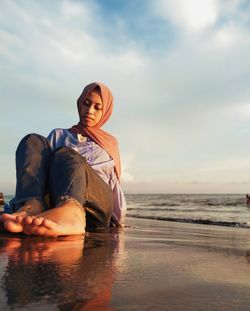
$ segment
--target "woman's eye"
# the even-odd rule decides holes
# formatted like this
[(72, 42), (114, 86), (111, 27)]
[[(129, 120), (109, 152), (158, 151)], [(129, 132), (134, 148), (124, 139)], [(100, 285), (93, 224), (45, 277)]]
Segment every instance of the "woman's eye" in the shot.
[(85, 105), (90, 105), (90, 102), (87, 100), (86, 100), (82, 103)]

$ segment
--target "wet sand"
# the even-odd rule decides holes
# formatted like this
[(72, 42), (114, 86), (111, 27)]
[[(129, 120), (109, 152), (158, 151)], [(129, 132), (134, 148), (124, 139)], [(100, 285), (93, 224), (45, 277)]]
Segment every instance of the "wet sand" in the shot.
[(48, 239), (19, 235), (1, 234), (0, 239), (0, 302), (1, 310), (134, 310), (249, 310), (250, 302), (250, 229), (242, 229), (202, 225), (128, 218), (129, 227), (118, 233), (88, 233), (85, 238), (79, 237)]

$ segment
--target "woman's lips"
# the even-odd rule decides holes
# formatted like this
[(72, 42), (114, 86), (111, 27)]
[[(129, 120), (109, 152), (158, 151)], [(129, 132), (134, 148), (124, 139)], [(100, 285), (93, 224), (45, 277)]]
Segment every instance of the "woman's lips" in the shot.
[(89, 116), (85, 116), (87, 115), (83, 116), (83, 119), (87, 121), (93, 121), (94, 119)]

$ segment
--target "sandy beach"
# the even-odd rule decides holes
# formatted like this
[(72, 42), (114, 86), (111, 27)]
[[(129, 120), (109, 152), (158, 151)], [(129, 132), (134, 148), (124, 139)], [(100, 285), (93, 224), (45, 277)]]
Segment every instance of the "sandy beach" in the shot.
[(102, 233), (88, 233), (85, 238), (77, 237), (50, 239), (2, 234), (0, 238), (0, 298), (1, 310), (162, 310), (249, 310), (250, 302), (250, 229), (223, 227), (128, 218), (129, 227), (120, 232)]

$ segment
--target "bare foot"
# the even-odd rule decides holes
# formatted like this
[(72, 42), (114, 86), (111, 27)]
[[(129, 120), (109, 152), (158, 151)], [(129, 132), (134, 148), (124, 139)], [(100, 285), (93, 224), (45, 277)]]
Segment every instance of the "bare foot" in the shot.
[(51, 237), (63, 236), (72, 235), (81, 235), (85, 233), (85, 229), (86, 223), (85, 213), (84, 209), (75, 204), (71, 202), (67, 202), (62, 205), (46, 211), (36, 216), (26, 216), (19, 220), (23, 228), (23, 233), (30, 235), (44, 236)]
[(31, 200), (26, 201), (24, 205), (16, 212), (12, 214), (4, 214), (0, 216), (0, 229), (10, 231), (8, 232), (18, 233), (23, 231), (23, 227), (22, 223), (23, 217), (30, 215), (35, 215), (39, 214), (44, 211), (44, 207), (40, 201), (35, 199), (31, 199)]

